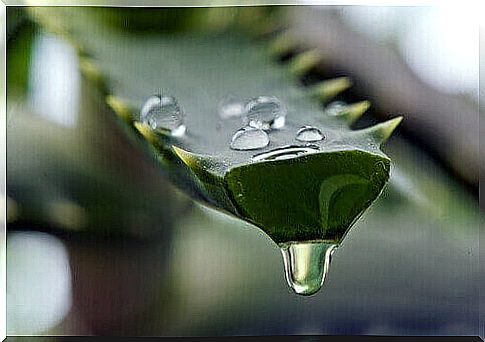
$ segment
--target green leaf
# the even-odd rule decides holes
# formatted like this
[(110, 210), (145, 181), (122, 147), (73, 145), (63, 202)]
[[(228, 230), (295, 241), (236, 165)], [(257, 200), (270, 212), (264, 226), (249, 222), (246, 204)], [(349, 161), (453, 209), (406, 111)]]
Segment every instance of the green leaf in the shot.
[[(220, 30), (176, 32), (171, 34), (155, 33), (141, 35), (127, 23), (123, 34), (111, 27), (94, 9), (38, 8), (31, 11), (32, 16), (47, 28), (54, 27), (92, 57), (81, 66), (85, 76), (106, 87), (107, 102), (124, 122), (152, 147), (147, 150), (159, 160), (164, 174), (195, 198), (258, 226), (276, 242), (320, 240), (339, 242), (351, 225), (379, 195), (389, 177), (390, 160), (379, 148), (396, 127), (401, 119), (395, 119), (364, 130), (353, 131), (347, 126), (368, 108), (367, 102), (350, 105), (346, 115), (330, 115), (321, 109), (321, 100), (308, 95), (317, 93), (328, 99), (348, 87), (351, 82), (346, 78), (330, 80), (310, 89), (300, 86), (294, 76), (304, 74), (320, 62), (320, 54), (313, 50), (296, 55), (287, 66), (276, 64), (268, 50), (269, 41), (254, 38), (229, 25)], [(269, 130), (269, 146), (256, 150), (236, 151), (230, 148), (231, 139), (236, 131), (244, 126), (242, 118), (222, 119), (219, 115), (220, 105), (229, 95), (244, 101), (261, 95), (276, 96), (287, 109), (286, 124), (280, 129)], [(148, 97), (160, 91), (174, 96), (186, 112), (187, 133), (179, 138), (165, 130), (154, 130), (140, 122), (139, 109)], [(313, 126), (321, 130), (326, 139), (307, 144), (296, 139), (297, 131), (304, 126)], [(245, 18), (243, 7), (237, 14)]]

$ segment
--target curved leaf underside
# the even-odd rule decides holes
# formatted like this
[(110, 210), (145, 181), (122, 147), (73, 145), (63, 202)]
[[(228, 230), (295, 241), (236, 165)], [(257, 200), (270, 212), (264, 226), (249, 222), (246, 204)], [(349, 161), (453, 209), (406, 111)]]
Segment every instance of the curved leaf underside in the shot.
[[(94, 9), (70, 8), (33, 8), (31, 15), (45, 27), (69, 38), (79, 50), (84, 73), (104, 87), (107, 102), (133, 132), (143, 137), (144, 145), (160, 162), (162, 171), (175, 183), (198, 199), (250, 222), (261, 228), (276, 242), (319, 240), (338, 242), (353, 223), (378, 196), (389, 178), (390, 159), (378, 149), (400, 122), (400, 117), (360, 131), (353, 131), (347, 126), (365, 112), (370, 104), (366, 101), (350, 105), (336, 115), (322, 109), (321, 98), (330, 98), (350, 85), (346, 78), (325, 81), (310, 88), (299, 87), (296, 77), (318, 63), (318, 54), (312, 51), (297, 56), (286, 66), (279, 65), (273, 59), (268, 40), (252, 38), (233, 28), (212, 31), (139, 34), (139, 30), (124, 29), (123, 33), (106, 24)], [(230, 96), (243, 100), (261, 95), (276, 96), (288, 109), (284, 128), (269, 131), (270, 145), (256, 151), (234, 151), (229, 147), (233, 133), (243, 126), (240, 118), (222, 120), (218, 114), (221, 102)], [(175, 96), (186, 112), (187, 133), (181, 137), (175, 137), (162, 130), (154, 130), (139, 121), (139, 109), (146, 98), (160, 91)], [(308, 146), (294, 139), (299, 128), (308, 125), (318, 127), (326, 138)], [(291, 158), (277, 158), (279, 153), (288, 153), (288, 145), (298, 152)], [(266, 154), (271, 157), (265, 159), (257, 157)]]

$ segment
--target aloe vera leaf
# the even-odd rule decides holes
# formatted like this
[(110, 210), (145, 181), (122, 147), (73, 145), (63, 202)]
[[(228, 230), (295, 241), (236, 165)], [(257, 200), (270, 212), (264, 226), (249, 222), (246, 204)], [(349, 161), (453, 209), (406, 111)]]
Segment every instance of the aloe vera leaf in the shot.
[[(333, 116), (322, 113), (319, 101), (308, 96), (310, 90), (298, 86), (293, 77), (306, 71), (317, 59), (315, 54), (305, 53), (304, 58), (300, 56), (286, 68), (273, 62), (267, 48), (268, 42), (254, 39), (235, 31), (178, 33), (171, 35), (155, 34), (142, 37), (127, 30), (122, 36), (90, 12), (79, 9), (36, 8), (31, 10), (32, 16), (49, 29), (51, 20), (62, 27), (61, 32), (91, 55), (107, 86), (107, 92), (132, 104), (133, 127), (154, 147), (151, 151), (156, 155), (170, 179), (196, 197), (218, 208), (231, 213), (260, 227), (277, 243), (292, 241), (325, 240), (338, 242), (356, 219), (377, 197), (389, 178), (390, 160), (378, 147), (387, 139), (401, 119), (397, 119), (360, 131), (353, 131), (348, 128), (349, 116)], [(289, 108), (286, 123), (283, 129), (270, 131), (270, 145), (257, 151), (262, 154), (283, 146), (295, 145), (301, 148), (302, 144), (295, 140), (296, 133), (301, 126), (311, 125), (320, 128), (326, 137), (323, 141), (316, 143), (318, 151), (283, 160), (254, 160), (256, 151), (231, 151), (230, 142), (235, 131), (243, 126), (240, 120), (219, 120), (218, 105), (226, 95), (235, 95), (242, 99), (263, 95), (275, 96)], [(188, 132), (183, 137), (173, 137), (160, 130), (152, 131), (148, 126), (135, 122), (139, 120), (137, 110), (148, 96), (161, 89), (176, 97), (186, 111)], [(76, 16), (68, 16), (69, 11), (76, 11)]]

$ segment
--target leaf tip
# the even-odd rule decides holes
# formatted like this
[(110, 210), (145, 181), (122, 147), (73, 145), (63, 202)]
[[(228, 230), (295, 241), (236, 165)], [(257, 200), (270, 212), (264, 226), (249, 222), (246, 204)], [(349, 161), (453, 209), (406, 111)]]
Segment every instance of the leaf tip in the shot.
[(376, 125), (367, 129), (370, 134), (377, 140), (380, 145), (386, 142), (390, 137), (401, 122), (403, 120), (403, 116), (399, 116), (394, 118)]
[(106, 101), (107, 103), (117, 115), (127, 122), (132, 122), (133, 120), (130, 108), (126, 102), (120, 98), (116, 96), (112, 95), (107, 95), (106, 97)]
[(133, 122), (134, 126), (143, 137), (149, 142), (153, 145), (157, 145), (158, 144), (158, 140), (157, 136), (150, 126), (144, 123), (137, 121)]
[(326, 101), (331, 99), (352, 86), (352, 80), (348, 77), (340, 77), (332, 79), (325, 80), (315, 85), (312, 92), (322, 100)]
[(172, 148), (176, 155), (187, 165), (189, 165), (193, 159), (193, 154), (181, 148), (174, 145), (173, 144)]
[(100, 77), (101, 75), (100, 71), (99, 70), (91, 58), (87, 57), (81, 57), (79, 63), (81, 70), (89, 76), (93, 76)]
[(105, 80), (102, 73), (97, 65), (92, 58), (85, 56), (79, 58), (79, 66), (82, 73), (89, 79), (95, 83), (100, 87), (103, 88), (107, 88), (106, 85)]
[(383, 135), (385, 140), (386, 140), (391, 136), (394, 131), (399, 125), (402, 121), (403, 120), (403, 116), (399, 116), (382, 123), (383, 127)]
[(370, 101), (366, 100), (349, 105), (347, 109), (347, 110), (344, 111), (343, 116), (348, 123), (351, 124), (361, 117), (370, 107), (371, 105)]
[(297, 76), (301, 76), (308, 72), (322, 61), (321, 54), (316, 50), (309, 50), (300, 53), (296, 55), (290, 62), (289, 68), (291, 73)]
[(297, 44), (293, 37), (291, 36), (287, 33), (283, 33), (273, 39), (269, 46), (269, 52), (271, 56), (280, 56), (285, 54), (296, 48)]

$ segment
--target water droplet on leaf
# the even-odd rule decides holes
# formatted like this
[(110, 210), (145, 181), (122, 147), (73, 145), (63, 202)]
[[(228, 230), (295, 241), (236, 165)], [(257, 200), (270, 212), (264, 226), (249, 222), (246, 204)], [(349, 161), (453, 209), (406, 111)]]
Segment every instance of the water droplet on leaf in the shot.
[(338, 245), (328, 243), (312, 241), (313, 242), (299, 242), (291, 243), (281, 246), (281, 250), (283, 257), (285, 270), (285, 274), (288, 284), (297, 294), (304, 295), (310, 295), (319, 291), (323, 284), (329, 270), (332, 254)]
[(279, 100), (273, 96), (259, 96), (248, 101), (246, 105), (246, 123), (250, 126), (265, 130), (276, 129), (282, 128), (285, 124), (286, 110)]
[(185, 132), (186, 128), (184, 124), (184, 111), (173, 96), (163, 96), (155, 95), (148, 98), (142, 108), (140, 116), (141, 121), (147, 124), (154, 129), (162, 129), (170, 131), (171, 135), (176, 136), (182, 136)]
[(320, 141), (324, 139), (324, 135), (322, 133), (318, 128), (311, 126), (303, 126), (298, 130), (296, 138), (297, 140), (305, 142), (311, 142)]
[(344, 102), (338, 101), (336, 101), (331, 103), (326, 107), (325, 111), (328, 115), (333, 116), (338, 116), (344, 113), (347, 108), (347, 106)]
[(234, 97), (227, 97), (220, 103), (219, 108), (219, 116), (223, 119), (229, 119), (233, 118), (242, 117), (246, 112), (246, 104), (245, 102)]
[(240, 129), (233, 135), (230, 145), (231, 149), (238, 150), (251, 150), (263, 148), (269, 144), (269, 136), (264, 130), (257, 128), (247, 126)]

